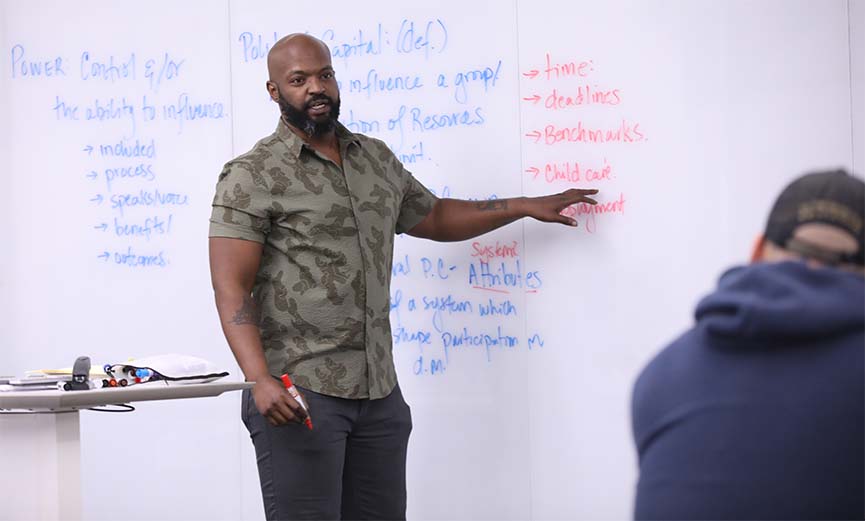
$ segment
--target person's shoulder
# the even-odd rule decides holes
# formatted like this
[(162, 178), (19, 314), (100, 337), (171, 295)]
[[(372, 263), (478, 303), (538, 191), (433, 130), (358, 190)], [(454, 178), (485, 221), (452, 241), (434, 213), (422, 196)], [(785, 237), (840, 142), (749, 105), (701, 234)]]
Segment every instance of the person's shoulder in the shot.
[(276, 153), (276, 149), (281, 143), (280, 137), (275, 133), (261, 139), (249, 150), (237, 156), (226, 163), (226, 168), (238, 168), (250, 171), (259, 171), (267, 167), (265, 163), (274, 158)]
[(265, 186), (266, 184), (263, 174), (268, 168), (268, 163), (274, 156), (272, 149), (278, 137), (271, 135), (260, 140), (248, 151), (239, 155), (225, 163), (218, 179), (220, 183), (229, 182), (236, 182), (244, 185), (250, 183), (256, 185)]
[(373, 154), (377, 157), (382, 153), (387, 155), (394, 156), (393, 152), (391, 149), (383, 140), (370, 136), (364, 134), (351, 132), (346, 129), (343, 135), (347, 139), (354, 141), (363, 149)]
[(693, 371), (694, 359), (705, 347), (705, 340), (699, 328), (693, 327), (686, 331), (655, 354), (642, 369), (635, 383), (635, 394), (648, 392), (655, 386), (666, 386), (679, 375), (686, 374)]
[(701, 380), (706, 377), (707, 366), (702, 359), (705, 348), (702, 336), (698, 328), (691, 328), (654, 355), (643, 368), (634, 382), (631, 394), (631, 412), (633, 433), (640, 453), (644, 452), (653, 435), (667, 423), (675, 411), (681, 411), (682, 407), (704, 394), (704, 386)]
[(368, 135), (351, 131), (341, 123), (337, 123), (336, 132), (339, 139), (355, 143), (366, 153), (380, 161), (391, 160), (398, 160), (397, 155), (385, 141)]
[(363, 134), (357, 133), (353, 133), (352, 135), (355, 140), (362, 146), (381, 147), (390, 150), (386, 143), (382, 140), (374, 137)]

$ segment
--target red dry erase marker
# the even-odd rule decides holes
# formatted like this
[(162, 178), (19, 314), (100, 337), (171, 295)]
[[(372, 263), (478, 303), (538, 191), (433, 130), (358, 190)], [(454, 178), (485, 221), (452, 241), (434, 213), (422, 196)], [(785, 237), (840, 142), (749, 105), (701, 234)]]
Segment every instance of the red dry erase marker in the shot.
[(296, 388), (287, 374), (283, 374), (281, 377), (284, 386), (289, 393), (300, 405), (307, 413), (307, 416), (304, 422), (308, 429), (312, 431), (313, 427), (308, 409), (302, 398)]

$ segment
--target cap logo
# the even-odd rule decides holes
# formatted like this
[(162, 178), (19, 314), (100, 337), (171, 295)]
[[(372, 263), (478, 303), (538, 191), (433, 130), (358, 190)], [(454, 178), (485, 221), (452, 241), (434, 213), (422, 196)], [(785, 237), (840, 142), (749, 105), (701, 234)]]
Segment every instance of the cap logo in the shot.
[(863, 228), (863, 223), (862, 218), (858, 216), (849, 208), (834, 201), (822, 199), (802, 203), (798, 208), (797, 218), (798, 222), (808, 222), (816, 220), (826, 221), (840, 224), (853, 233), (859, 235)]

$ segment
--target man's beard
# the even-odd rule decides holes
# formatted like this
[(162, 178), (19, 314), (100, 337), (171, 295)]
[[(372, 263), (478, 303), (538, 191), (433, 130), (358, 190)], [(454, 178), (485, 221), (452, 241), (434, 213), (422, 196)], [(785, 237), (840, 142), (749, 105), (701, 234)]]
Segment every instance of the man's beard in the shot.
[[(278, 104), (283, 117), (290, 124), (303, 132), (310, 138), (318, 137), (334, 130), (336, 122), (338, 119), (340, 107), (340, 100), (334, 100), (328, 96), (323, 94), (316, 95), (305, 104), (303, 110), (299, 110), (288, 102), (278, 89)], [(320, 100), (324, 100), (328, 102), (330, 107), (330, 113), (325, 121), (317, 122), (308, 116), (307, 111), (313, 103)]]

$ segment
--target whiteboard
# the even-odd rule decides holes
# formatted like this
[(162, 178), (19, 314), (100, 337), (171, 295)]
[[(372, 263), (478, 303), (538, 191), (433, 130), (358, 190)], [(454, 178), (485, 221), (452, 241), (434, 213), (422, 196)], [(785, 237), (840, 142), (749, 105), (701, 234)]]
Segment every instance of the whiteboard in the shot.
[[(599, 210), (573, 209), (578, 229), (521, 221), (474, 240), (445, 245), (398, 237), (391, 290), (395, 364), (414, 422), (408, 457), (408, 516), (415, 519), (620, 519), (630, 517), (637, 471), (630, 431), (629, 404), (632, 381), (650, 357), (691, 323), (691, 310), (725, 266), (744, 261), (776, 193), (795, 175), (812, 168), (847, 167), (861, 172), (865, 154), (864, 1), (573, 1), (446, 2), (415, 6), (383, 1), (316, 8), (279, 1), (151, 1), (147, 5), (91, 0), (67, 2), (1, 0), (0, 5), (0, 152), (8, 161), (4, 170), (7, 255), (0, 256), (0, 373), (69, 365), (80, 354), (102, 363), (172, 351), (207, 358), (241, 378), (219, 328), (209, 280), (206, 240), (212, 194), (221, 165), (273, 131), (279, 113), (265, 92), (266, 52), (276, 39), (290, 32), (308, 32), (329, 43), (342, 93), (342, 123), (385, 141), (423, 183), (440, 196), (476, 199), (542, 195), (575, 186), (599, 188)], [(240, 419), (237, 393), (209, 400), (142, 404), (133, 415), (82, 414), (83, 509), (85, 519), (114, 519), (113, 503), (138, 505), (122, 511), (126, 519), (255, 519), (263, 517), (254, 454)], [(108, 459), (135, 452), (124, 480), (111, 479)]]

